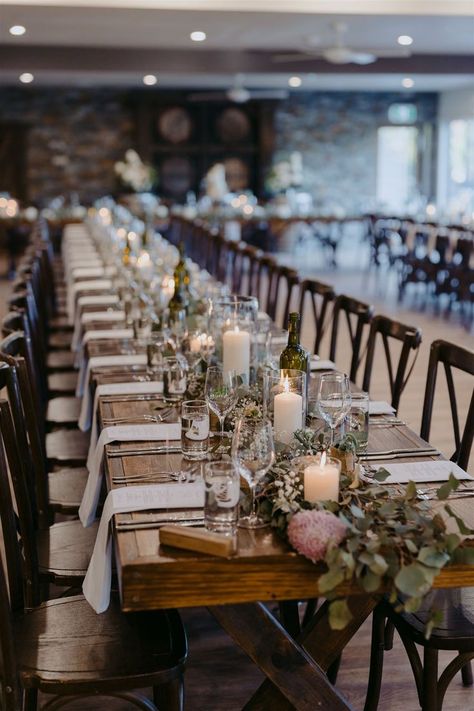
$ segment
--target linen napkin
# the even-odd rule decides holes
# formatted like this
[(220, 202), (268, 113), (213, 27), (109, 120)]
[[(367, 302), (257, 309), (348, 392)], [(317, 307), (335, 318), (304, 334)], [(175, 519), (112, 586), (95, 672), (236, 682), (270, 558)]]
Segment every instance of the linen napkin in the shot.
[(112, 310), (107, 310), (103, 311), (96, 311), (83, 314), (78, 318), (75, 319), (75, 323), (71, 346), (71, 350), (76, 351), (81, 343), (84, 325), (85, 325), (94, 321), (101, 321), (112, 322), (123, 321), (126, 319), (126, 315), (124, 311)]
[(91, 426), (91, 434), (90, 447), (95, 447), (97, 438), (96, 427), (96, 421), (98, 398), (103, 395), (138, 394), (150, 394), (163, 392), (163, 382), (149, 381), (144, 382), (136, 381), (132, 382), (127, 382), (98, 385), (95, 390), (93, 406), (91, 408), (90, 388), (86, 389), (83, 396), (78, 426), (83, 431), (87, 431)]
[(389, 403), (382, 401), (375, 401), (369, 400), (369, 415), (391, 415), (397, 412)]
[(131, 365), (147, 365), (147, 354), (136, 354), (124, 355), (120, 355), (98, 356), (94, 356), (83, 363), (79, 373), (76, 394), (77, 397), (81, 397), (89, 386), (90, 374), (93, 368), (102, 366)]
[(106, 427), (102, 431), (93, 452), (87, 461), (87, 467), (89, 471), (89, 475), (79, 510), (79, 517), (85, 528), (89, 526), (95, 518), (102, 482), (102, 462), (105, 445), (115, 441), (158, 441), (179, 440), (181, 436), (181, 423), (158, 423), (160, 424), (130, 425), (125, 425)]
[(321, 359), (317, 356), (312, 356), (310, 362), (310, 368), (311, 372), (322, 371), (335, 370), (336, 367), (334, 362), (330, 360), (325, 360)]
[(111, 306), (119, 303), (119, 299), (118, 295), (110, 294), (101, 294), (97, 295), (89, 295), (81, 296), (77, 299), (75, 312), (70, 320), (71, 324), (75, 323), (77, 319), (81, 317), (82, 313), (82, 308), (85, 306)]
[(124, 339), (132, 339), (134, 335), (133, 329), (129, 328), (117, 329), (100, 329), (87, 331), (82, 338), (82, 343), (77, 350), (74, 367), (79, 368), (83, 365), (85, 345), (92, 340)]
[(202, 508), (204, 504), (204, 486), (202, 480), (191, 483), (162, 484), (122, 487), (109, 491), (104, 506), (93, 552), (83, 584), (83, 592), (86, 599), (94, 610), (98, 613), (106, 611), (110, 602), (112, 563), (112, 538), (109, 524), (113, 514), (156, 509), (171, 509)]
[[(109, 279), (102, 278), (104, 279), (95, 279), (78, 281), (70, 286), (68, 290), (67, 307), (68, 315), (71, 323), (73, 323), (76, 297), (78, 293), (86, 291), (105, 290), (112, 290), (112, 281)], [(106, 295), (110, 297), (110, 294)]]
[(383, 484), (404, 484), (413, 481), (417, 483), (440, 482), (447, 482), (451, 473), (459, 480), (474, 480), (474, 478), (464, 471), (456, 464), (450, 461), (431, 461), (423, 461), (399, 463), (391, 463), (383, 464), (383, 467), (390, 473), (390, 477), (385, 480)]

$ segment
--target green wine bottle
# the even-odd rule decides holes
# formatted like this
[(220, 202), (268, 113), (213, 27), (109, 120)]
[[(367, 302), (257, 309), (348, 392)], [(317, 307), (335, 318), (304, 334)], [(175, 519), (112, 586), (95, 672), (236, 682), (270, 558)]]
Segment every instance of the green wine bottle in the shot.
[(300, 324), (300, 317), (297, 311), (289, 314), (289, 323), (288, 327), (289, 335), (287, 345), (280, 355), (280, 369), (294, 369), (309, 373), (309, 354), (300, 344), (299, 336)]
[(174, 320), (175, 315), (183, 310), (187, 312), (190, 296), (189, 292), (190, 276), (185, 263), (184, 254), (184, 246), (181, 242), (179, 246), (180, 259), (174, 271), (174, 293), (169, 302), (170, 319)]

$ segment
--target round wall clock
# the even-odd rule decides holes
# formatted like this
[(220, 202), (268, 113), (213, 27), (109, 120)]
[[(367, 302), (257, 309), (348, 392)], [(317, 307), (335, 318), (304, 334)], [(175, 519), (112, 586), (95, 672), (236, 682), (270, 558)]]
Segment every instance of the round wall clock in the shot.
[(162, 137), (166, 140), (175, 145), (188, 141), (191, 135), (193, 127), (192, 121), (190, 115), (185, 109), (178, 107), (172, 107), (164, 110), (158, 118), (158, 129)]

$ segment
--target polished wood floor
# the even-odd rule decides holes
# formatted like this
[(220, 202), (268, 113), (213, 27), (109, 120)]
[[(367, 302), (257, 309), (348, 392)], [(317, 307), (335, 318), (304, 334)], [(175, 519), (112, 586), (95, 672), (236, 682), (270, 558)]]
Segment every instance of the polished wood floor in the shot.
[[(189, 635), (190, 654), (186, 677), (186, 711), (239, 711), (262, 680), (260, 672), (221, 630), (205, 610), (183, 610), (183, 615)], [(430, 313), (398, 308), (387, 286), (387, 279), (378, 282), (363, 273), (363, 262), (332, 273), (320, 265), (315, 265), (303, 260), (307, 267), (307, 275), (333, 282), (338, 292), (348, 293), (374, 303), (378, 311), (395, 315), (397, 319), (420, 327), (423, 331), (423, 345), (408, 387), (403, 397), (400, 413), (414, 429), (419, 429), (429, 344), (436, 338), (445, 338), (474, 349), (474, 337), (458, 324), (434, 317)], [(387, 654), (379, 711), (415, 711), (419, 708), (412, 676), (404, 651), (396, 639), (394, 650)], [(344, 654), (337, 686), (357, 711), (363, 708), (366, 692), (370, 627), (367, 622), (351, 642)], [(452, 683), (445, 698), (444, 711), (467, 711), (474, 708), (474, 689), (463, 689), (459, 675)], [(437, 406), (433, 424), (432, 441), (446, 453), (452, 453), (446, 425), (448, 420), (447, 399), (443, 394)], [(68, 706), (75, 711), (90, 711), (97, 709), (124, 711), (133, 707), (117, 700), (81, 699)], [(376, 367), (371, 396), (382, 399), (388, 399), (382, 369)], [(0, 284), (0, 313), (4, 311), (9, 284), (2, 280)], [(466, 407), (468, 388), (462, 388), (460, 399), (461, 409)]]

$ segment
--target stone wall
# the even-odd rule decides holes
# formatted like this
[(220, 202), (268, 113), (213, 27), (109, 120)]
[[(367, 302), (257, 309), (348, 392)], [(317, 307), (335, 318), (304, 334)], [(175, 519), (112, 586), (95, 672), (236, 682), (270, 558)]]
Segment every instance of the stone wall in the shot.
[(116, 91), (100, 90), (88, 90), (36, 89), (29, 87), (22, 89), (0, 89), (0, 123), (22, 123), (28, 126), (26, 141), (27, 189), (28, 199), (43, 204), (46, 200), (58, 195), (77, 192), (82, 201), (89, 202), (117, 187), (113, 168), (114, 162), (122, 158), (126, 149), (134, 144), (134, 120), (132, 109), (127, 106), (127, 95)]
[[(140, 92), (91, 89), (55, 89), (23, 88), (0, 89), (0, 123), (20, 123), (28, 125), (26, 154), (28, 199), (41, 203), (59, 194), (77, 192), (82, 201), (87, 202), (118, 188), (113, 168), (115, 162), (123, 157), (125, 150), (136, 145), (136, 107), (140, 99)], [(435, 124), (437, 108), (437, 94), (402, 94), (347, 92), (294, 92), (289, 99), (277, 104), (274, 117), (276, 161), (284, 159), (293, 151), (301, 151), (303, 158), (305, 187), (312, 193), (317, 205), (330, 210), (338, 206), (348, 211), (369, 205), (375, 194), (377, 127), (388, 123), (387, 111), (390, 104), (409, 98), (418, 105), (419, 123)]]
[[(418, 124), (435, 124), (437, 111), (437, 94), (410, 94), (363, 92), (324, 92), (304, 93), (294, 92), (289, 99), (279, 104), (275, 116), (275, 152), (274, 161), (286, 160), (293, 150), (301, 152), (303, 158), (304, 176), (304, 186), (312, 195), (317, 205), (329, 210), (341, 208), (349, 212), (367, 208), (375, 200), (377, 156), (377, 128), (389, 124), (387, 113), (389, 106), (394, 103), (410, 101), (418, 106)], [(427, 155), (429, 169), (432, 163), (432, 155)]]

